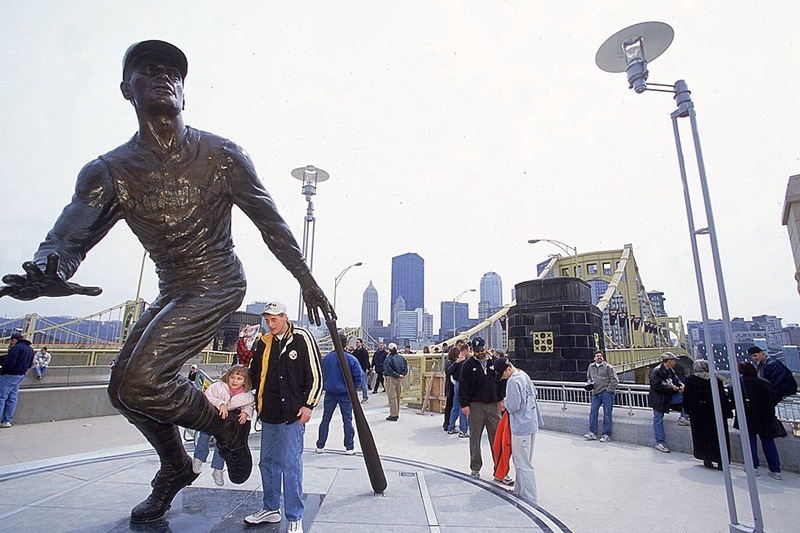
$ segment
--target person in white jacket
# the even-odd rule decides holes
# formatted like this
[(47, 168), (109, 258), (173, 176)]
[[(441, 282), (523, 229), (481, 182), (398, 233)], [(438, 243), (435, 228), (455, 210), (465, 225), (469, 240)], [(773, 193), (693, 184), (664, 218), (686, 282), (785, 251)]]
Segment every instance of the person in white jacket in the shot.
[(35, 355), (34, 359), (34, 363), (35, 371), (37, 376), (37, 380), (42, 380), (44, 377), (48, 369), (51, 362), (51, 355), (48, 351), (47, 346), (42, 346), (40, 352)]
[(537, 496), (535, 472), (532, 462), (533, 453), (536, 434), (543, 425), (543, 419), (537, 403), (535, 387), (527, 373), (520, 370), (513, 366), (507, 358), (502, 357), (493, 362), (498, 381), (502, 379), (507, 379), (504, 407), (508, 413), (511, 432), (512, 459), (516, 472), (516, 479), (514, 491), (519, 497), (535, 505), (537, 504)]
[[(247, 424), (247, 433), (254, 411), (255, 398), (252, 392), (252, 388), (247, 367), (240, 365), (232, 365), (223, 375), (220, 379), (209, 386), (205, 393), (208, 400), (220, 413), (220, 417), (225, 419), (231, 416), (236, 417), (239, 424), (243, 425)], [(193, 463), (193, 471), (199, 474), (209, 453), (210, 434), (199, 431), (195, 444)], [(224, 460), (216, 449), (211, 463), (212, 469), (212, 477), (216, 485), (224, 486)]]

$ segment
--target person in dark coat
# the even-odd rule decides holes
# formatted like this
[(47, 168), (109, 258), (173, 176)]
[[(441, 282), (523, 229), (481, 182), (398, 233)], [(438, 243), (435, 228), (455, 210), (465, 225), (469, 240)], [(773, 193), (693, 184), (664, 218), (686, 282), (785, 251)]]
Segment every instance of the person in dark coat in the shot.
[(453, 348), (447, 353), (444, 365), (445, 380), (444, 381), (444, 391), (446, 398), (446, 403), (444, 413), (443, 429), (446, 431), (450, 425), (449, 422), (453, 405), (453, 400), (454, 388), (451, 380), (452, 376), (452, 372), (456, 364), (459, 352), (457, 349)]
[[(721, 454), (718, 437), (709, 370), (708, 360), (696, 360), (693, 366), (693, 373), (686, 380), (683, 395), (683, 406), (690, 418), (693, 450), (694, 457), (701, 460), (706, 468), (722, 469)], [(730, 455), (730, 444), (727, 420), (733, 416), (731, 405), (721, 380), (716, 378), (724, 423), (724, 430), (727, 449)]]
[(752, 357), (760, 377), (770, 382), (772, 386), (772, 397), (773, 405), (776, 405), (788, 396), (794, 395), (797, 391), (797, 384), (790, 370), (774, 356), (767, 356), (760, 347), (754, 346), (748, 349), (748, 354)]
[[(750, 444), (754, 467), (758, 476), (759, 459), (757, 452), (756, 436), (760, 437), (764, 453), (767, 460), (770, 476), (778, 480), (782, 479), (779, 454), (774, 440), (778, 433), (777, 426), (779, 422), (776, 417), (772, 399), (773, 391), (770, 382), (758, 376), (758, 370), (751, 362), (743, 362), (738, 364), (738, 369), (741, 376), (742, 392), (745, 405), (745, 417), (749, 434)], [(733, 427), (739, 429), (739, 418), (741, 414), (737, 412)]]

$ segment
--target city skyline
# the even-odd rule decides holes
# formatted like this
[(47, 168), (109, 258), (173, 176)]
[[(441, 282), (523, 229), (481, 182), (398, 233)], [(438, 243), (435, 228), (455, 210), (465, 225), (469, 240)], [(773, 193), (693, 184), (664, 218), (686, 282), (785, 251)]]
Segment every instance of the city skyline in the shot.
[[(656, 5), (622, 0), (600, 10), (593, 4), (410, 2), (394, 8), (361, 1), (320, 4), (197, 4), (191, 10), (169, 2), (134, 11), (122, 4), (86, 0), (78, 11), (70, 3), (0, 2), (2, 101), (12, 103), (0, 119), (0, 175), (14, 195), (0, 215), (8, 236), (0, 256), (1, 273), (20, 271), (72, 195), (77, 173), (89, 160), (129, 140), (138, 125), (130, 105), (119, 93), (121, 57), (132, 42), (155, 37), (176, 43), (189, 56), (185, 117), (188, 125), (228, 137), (248, 151), (261, 178), (297, 238), (301, 239), (306, 202), (290, 170), (313, 163), (331, 174), (315, 196), (316, 234), (314, 276), (330, 298), (337, 272), (359, 261), (338, 286), (337, 305), (341, 323), (358, 325), (362, 292), (371, 279), (384, 300), (379, 317), (388, 323), (392, 255), (411, 249), (426, 259), (424, 298), (431, 309), (476, 284), (484, 272), (495, 271), (504, 279), (506, 299), (513, 285), (535, 277), (535, 265), (560, 250), (545, 242), (527, 244), (530, 239), (558, 239), (581, 252), (634, 246), (646, 286), (667, 294), (670, 314), (696, 320), (700, 315), (680, 180), (669, 116), (674, 107), (672, 95), (628, 90), (625, 75), (601, 72), (593, 62), (598, 47), (619, 29), (647, 20), (667, 21), (676, 31), (672, 46), (650, 66), (650, 83), (688, 82), (696, 106), (731, 316), (777, 315), (787, 323), (800, 322), (790, 245), (780, 218), (787, 180), (799, 171), (800, 103), (793, 88), (800, 82), (799, 70), (784, 67), (800, 61), (800, 47), (793, 40), (800, 4), (786, 1), (740, 5), (682, 0)], [(88, 254), (72, 282), (103, 287), (103, 295), (22, 302), (0, 298), (0, 314), (14, 318), (32, 312), (84, 316), (136, 297), (143, 248), (122, 222)], [(271, 254), (250, 222), (236, 210), (233, 222), (234, 243), (248, 277), (246, 301), (280, 300), (295, 314), (298, 284)], [(151, 260), (146, 260), (140, 295), (152, 302), (159, 289)], [(709, 265), (705, 267), (710, 316), (719, 317)], [(751, 96), (759, 100), (759, 113), (740, 112)], [(475, 313), (478, 293), (463, 296)], [(700, 236), (701, 253), (707, 256), (707, 237)], [(297, 74), (314, 73), (312, 82)]]

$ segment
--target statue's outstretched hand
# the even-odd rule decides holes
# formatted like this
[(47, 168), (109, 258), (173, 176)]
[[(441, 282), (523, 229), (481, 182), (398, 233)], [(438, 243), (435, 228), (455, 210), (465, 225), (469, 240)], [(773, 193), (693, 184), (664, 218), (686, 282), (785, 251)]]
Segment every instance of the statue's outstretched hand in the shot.
[(321, 289), (315, 284), (303, 287), (303, 299), (306, 305), (308, 314), (309, 322), (319, 325), (321, 324), (320, 313), (325, 320), (337, 319), (334, 309)]
[(32, 300), (42, 296), (54, 297), (76, 295), (98, 296), (102, 291), (101, 287), (89, 286), (82, 286), (65, 280), (58, 274), (59, 258), (58, 254), (52, 253), (47, 256), (47, 262), (44, 273), (36, 263), (28, 261), (22, 265), (26, 275), (10, 274), (3, 276), (2, 280), (6, 285), (0, 287), (0, 297), (6, 296), (25, 301)]

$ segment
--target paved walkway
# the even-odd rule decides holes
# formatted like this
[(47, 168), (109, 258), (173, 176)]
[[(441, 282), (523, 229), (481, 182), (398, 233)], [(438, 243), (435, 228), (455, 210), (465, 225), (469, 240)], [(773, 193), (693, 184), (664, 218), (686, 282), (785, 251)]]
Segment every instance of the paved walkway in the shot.
[[(386, 394), (380, 393), (364, 405), (386, 472), (389, 487), (383, 496), (372, 495), (362, 456), (344, 456), (340, 421), (334, 416), (326, 454), (313, 453), (320, 413), (315, 413), (306, 433), (305, 475), (306, 513), (304, 519), (306, 532), (518, 532), (727, 532), (729, 519), (721, 472), (704, 469), (700, 462), (683, 453), (662, 454), (650, 448), (618, 443), (603, 444), (560, 433), (541, 431), (534, 455), (538, 481), (539, 507), (528, 506), (490, 479), (489, 467), (485, 465), (480, 482), (468, 477), (468, 442), (441, 431), (441, 415), (419, 414), (416, 410), (402, 409), (399, 422), (387, 422)], [(194, 484), (181, 492), (163, 521), (132, 529), (128, 521), (129, 509), (149, 494), (148, 483), (157, 468), (156, 458), (140, 434), (119, 416), (15, 426), (0, 431), (0, 532), (48, 531), (160, 531), (189, 532), (246, 530), (241, 518), (260, 507), (260, 484), (257, 467), (246, 484), (215, 487), (207, 469)], [(785, 473), (782, 482), (765, 476), (758, 479), (765, 524), (768, 532), (800, 532), (800, 475)], [(744, 472), (736, 466), (732, 467), (738, 512), (741, 522), (752, 523)], [(261, 531), (284, 531), (286, 524), (256, 528)], [(256, 457), (260, 437), (253, 435), (250, 442)], [(484, 450), (484, 464), (491, 464), (487, 443)]]

